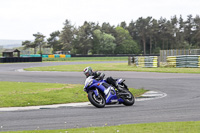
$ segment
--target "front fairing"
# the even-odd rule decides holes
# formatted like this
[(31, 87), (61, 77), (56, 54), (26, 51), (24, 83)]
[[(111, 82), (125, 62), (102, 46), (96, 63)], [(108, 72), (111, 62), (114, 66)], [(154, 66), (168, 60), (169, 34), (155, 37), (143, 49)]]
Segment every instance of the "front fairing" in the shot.
[(106, 104), (118, 103), (122, 103), (124, 101), (120, 98), (121, 99), (118, 99), (115, 89), (111, 86), (110, 86), (107, 88), (106, 89), (103, 85), (103, 83), (107, 83), (106, 82), (105, 80), (98, 81), (94, 79), (93, 79), (92, 75), (91, 77), (88, 77), (85, 82), (84, 90), (88, 93), (91, 90), (93, 90), (96, 96), (98, 96), (98, 93), (101, 92), (102, 92), (103, 95), (104, 93), (104, 97), (106, 101)]
[(93, 80), (93, 82), (90, 86), (89, 85), (86, 89), (87, 94), (90, 90), (94, 90), (97, 89), (101, 91), (102, 92), (103, 92), (107, 89), (101, 84), (102, 83), (95, 80)]
[(85, 81), (85, 83), (84, 90), (90, 86), (93, 82), (94, 78), (93, 80), (93, 76), (89, 76)]

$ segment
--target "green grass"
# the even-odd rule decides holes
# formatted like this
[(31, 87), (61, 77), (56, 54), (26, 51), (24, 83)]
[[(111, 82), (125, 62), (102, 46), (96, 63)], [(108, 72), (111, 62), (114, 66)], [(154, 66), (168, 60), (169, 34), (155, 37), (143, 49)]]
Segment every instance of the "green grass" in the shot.
[(189, 122), (168, 122), (154, 123), (136, 124), (123, 125), (115, 126), (107, 126), (106, 122), (104, 126), (103, 124), (102, 127), (97, 127), (81, 128), (71, 129), (53, 130), (43, 130), (25, 131), (19, 131), (1, 132), (4, 133), (199, 133), (200, 129), (200, 121), (193, 121)]
[(163, 67), (155, 68), (140, 68), (133, 66), (128, 66), (128, 64), (126, 63), (108, 63), (104, 64), (88, 64), (70, 65), (62, 65), (58, 66), (42, 67), (28, 68), (24, 70), (31, 71), (75, 71), (82, 72), (85, 67), (90, 66), (95, 70), (102, 71), (129, 71), (146, 72), (153, 72), (170, 73), (200, 73), (200, 68), (167, 68)]
[(128, 59), (128, 57), (73, 57), (69, 58), (42, 58), (43, 61), (127, 61)]
[[(56, 104), (65, 103), (69, 103), (84, 102), (88, 101), (87, 96), (87, 92), (86, 94), (83, 90), (83, 85), (73, 84), (65, 84), (45, 83), (38, 83), (18, 82), (0, 82), (0, 107), (19, 107), (28, 106), (45, 105)], [(143, 89), (136, 89), (130, 88), (130, 90), (136, 97), (142, 94), (147, 91)]]

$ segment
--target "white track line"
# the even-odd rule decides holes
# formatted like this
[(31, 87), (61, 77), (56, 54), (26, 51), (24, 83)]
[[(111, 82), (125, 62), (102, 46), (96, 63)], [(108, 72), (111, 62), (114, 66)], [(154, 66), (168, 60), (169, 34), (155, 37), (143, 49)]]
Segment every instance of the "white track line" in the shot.
[[(83, 102), (81, 103), (73, 103), (63, 104), (47, 105), (35, 106), (19, 107), (14, 107), (0, 108), (0, 111), (4, 112), (5, 111), (15, 111), (30, 110), (45, 109), (49, 109), (63, 107), (76, 107), (91, 106), (90, 102)], [(157, 99), (166, 97), (168, 95), (165, 93), (153, 91), (149, 91), (147, 92), (144, 94), (143, 94), (141, 98), (136, 98), (136, 101), (143, 101)]]

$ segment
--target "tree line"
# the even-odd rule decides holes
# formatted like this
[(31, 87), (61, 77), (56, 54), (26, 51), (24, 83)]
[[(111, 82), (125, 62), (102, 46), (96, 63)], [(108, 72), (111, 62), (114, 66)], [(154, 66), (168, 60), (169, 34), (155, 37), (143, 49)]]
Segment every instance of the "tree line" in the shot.
[(177, 49), (194, 49), (200, 47), (200, 18), (197, 14), (194, 18), (192, 15), (188, 15), (186, 20), (183, 20), (182, 16), (174, 16), (169, 20), (162, 17), (158, 20), (151, 17), (143, 18), (142, 16), (135, 21), (132, 20), (130, 23), (122, 22), (119, 25), (115, 26), (105, 22), (100, 25), (99, 23), (85, 21), (84, 24), (78, 27), (75, 26), (68, 20), (65, 21), (64, 26), (61, 31), (55, 31), (51, 33), (49, 38), (46, 39), (44, 35), (41, 33), (32, 34), (36, 39), (32, 42), (27, 40), (21, 43), (26, 48), (34, 48), (35, 54), (38, 47), (41, 54), (41, 47), (48, 47), (53, 48), (53, 51), (70, 51), (71, 54), (157, 54), (160, 50)]

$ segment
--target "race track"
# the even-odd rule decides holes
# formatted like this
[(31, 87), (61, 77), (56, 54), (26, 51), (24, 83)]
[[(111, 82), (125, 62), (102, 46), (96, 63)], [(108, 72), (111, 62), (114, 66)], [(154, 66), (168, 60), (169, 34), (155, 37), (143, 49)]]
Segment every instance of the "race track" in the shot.
[[(128, 107), (121, 105), (107, 106), (102, 109), (98, 109), (92, 106), (76, 107), (66, 107), (50, 109), (45, 109), (22, 111), (0, 112), (0, 131), (32, 130), (39, 129), (39, 130), (50, 129), (61, 129), (83, 127), (113, 125), (125, 124), (159, 122), (182, 121), (200, 121), (200, 74), (183, 74), (161, 73), (135, 72), (111, 72), (105, 71), (106, 76), (113, 76), (114, 78), (121, 77), (125, 79), (129, 87), (140, 88), (144, 88), (149, 90), (165, 92), (168, 95), (164, 98), (146, 101), (136, 102), (134, 106)], [(0, 81), (36, 82), (64, 83), (79, 84), (83, 84), (85, 79), (85, 78), (82, 72), (20, 72), (15, 70), (31, 67), (41, 66), (64, 65), (86, 63), (101, 63), (99, 62), (59, 62), (54, 63), (27, 63), (5, 64), (0, 64)], [(103, 63), (110, 63), (108, 62), (100, 62)]]

